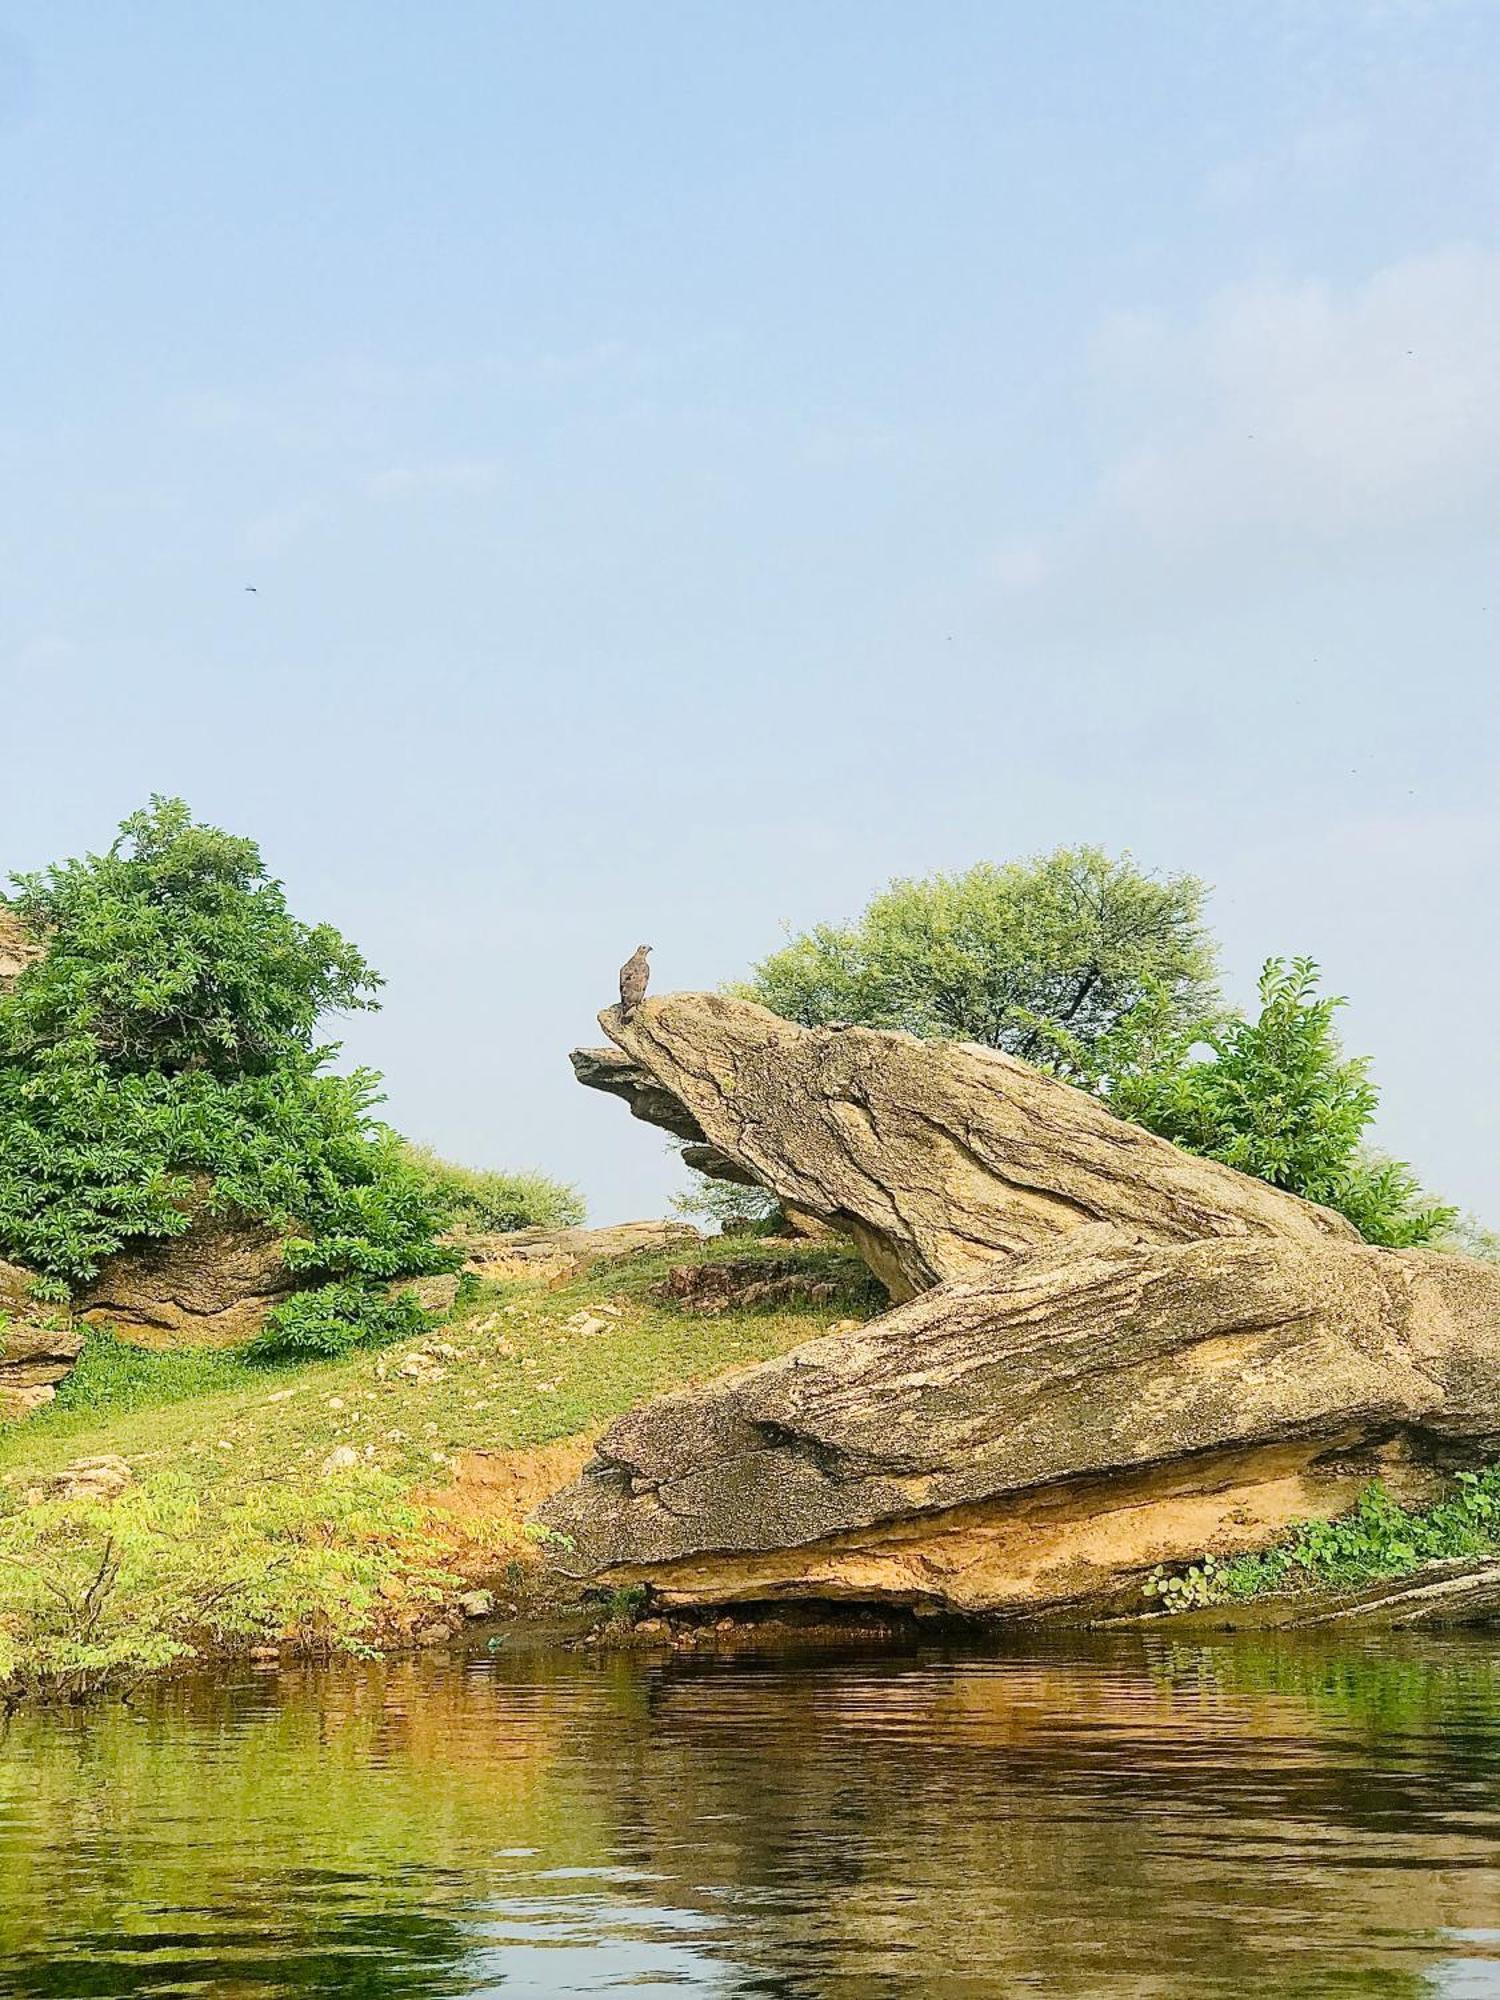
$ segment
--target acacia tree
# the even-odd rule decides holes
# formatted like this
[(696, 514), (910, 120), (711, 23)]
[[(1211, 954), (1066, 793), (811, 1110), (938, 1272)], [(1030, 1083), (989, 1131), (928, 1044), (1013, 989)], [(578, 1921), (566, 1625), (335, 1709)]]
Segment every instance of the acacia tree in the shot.
[(1204, 886), (1190, 875), (1152, 876), (1131, 861), (1085, 845), (1022, 862), (978, 865), (962, 873), (894, 881), (848, 926), (818, 925), (757, 965), (746, 992), (765, 1006), (806, 1026), (842, 1021), (982, 1043), (1094, 1088), (1152, 1061), (1156, 1051), (1219, 1016), (1214, 947), (1203, 921)]

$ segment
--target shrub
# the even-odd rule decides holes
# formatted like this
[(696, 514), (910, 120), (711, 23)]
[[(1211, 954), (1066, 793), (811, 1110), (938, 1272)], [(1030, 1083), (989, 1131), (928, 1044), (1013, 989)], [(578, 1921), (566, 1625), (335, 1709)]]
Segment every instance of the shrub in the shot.
[(441, 1158), (431, 1149), (406, 1142), (401, 1155), (435, 1199), (450, 1226), (478, 1233), (503, 1233), (530, 1227), (557, 1228), (579, 1226), (587, 1219), (584, 1201), (575, 1188), (535, 1172), (506, 1172), (465, 1167)]
[(779, 1213), (779, 1204), (775, 1196), (763, 1188), (696, 1174), (693, 1184), (672, 1198), (674, 1213), (715, 1223), (726, 1233), (773, 1227)]
[(290, 914), (254, 843), (196, 823), (181, 801), (158, 799), (126, 820), (109, 851), (16, 880), (10, 912), (48, 946), (0, 995), (0, 1253), (35, 1267), (54, 1283), (86, 1280), (128, 1239), (181, 1235), (198, 1201), (297, 1231), (297, 1268), (334, 1274), (398, 1275), (453, 1268), (454, 1256), (432, 1240), (442, 1220), (427, 1184), (402, 1157), (398, 1140), (374, 1118), (380, 1080), (369, 1072), (327, 1073), (335, 1048), (317, 1042), (318, 1022), (329, 1009), (373, 1006), (378, 979), (355, 949), (328, 925), (306, 926)]
[(1439, 1240), (1452, 1225), (1456, 1211), (1424, 1198), (1415, 1174), (1404, 1163), (1371, 1156), (1364, 1143), (1379, 1100), (1365, 1059), (1344, 1057), (1333, 1024), (1343, 999), (1317, 996), (1319, 969), (1311, 959), (1267, 960), (1260, 979), (1258, 1017), (1204, 1033), (1209, 1053), (1197, 1058), (1185, 1042), (1158, 1068), (1120, 1079), (1111, 1096), (1112, 1107), (1186, 1148), (1345, 1213), (1368, 1241), (1399, 1247)]
[(410, 1290), (392, 1293), (357, 1279), (348, 1279), (293, 1294), (270, 1310), (261, 1329), (243, 1350), (247, 1359), (260, 1362), (338, 1358), (357, 1347), (379, 1345), (426, 1331), (435, 1323)]
[(1150, 1061), (1157, 1046), (1216, 1012), (1215, 953), (1202, 919), (1203, 885), (1187, 875), (1158, 878), (1090, 846), (1005, 865), (980, 864), (960, 874), (894, 881), (851, 926), (817, 926), (757, 966), (746, 993), (785, 1017), (811, 1026), (834, 1020), (983, 1043), (1091, 1086)]
[(353, 1470), (308, 1492), (264, 1485), (236, 1497), (194, 1490), (179, 1476), (129, 1490), (115, 1500), (46, 1500), (0, 1515), (0, 1694), (74, 1700), (225, 1644), (286, 1641), (302, 1651), (367, 1653), (394, 1578), (404, 1598), (438, 1598), (446, 1582), (420, 1517), (391, 1479)]

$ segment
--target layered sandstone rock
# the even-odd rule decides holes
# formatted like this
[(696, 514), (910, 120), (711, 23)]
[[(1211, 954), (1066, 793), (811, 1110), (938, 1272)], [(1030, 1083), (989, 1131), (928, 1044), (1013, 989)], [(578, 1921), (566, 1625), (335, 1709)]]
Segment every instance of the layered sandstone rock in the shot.
[(1435, 1491), (1447, 1471), (1500, 1449), (1500, 1270), (1461, 1258), (1369, 1248), (1343, 1219), (1121, 1123), (1096, 1100), (987, 1049), (864, 1030), (801, 1030), (746, 1003), (707, 994), (649, 1000), (627, 1023), (601, 1016), (620, 1052), (574, 1062), (585, 1083), (606, 1075), (637, 1112), (716, 1152), (783, 1201), (849, 1234), (901, 1304), (860, 1329), (839, 1331), (765, 1364), (651, 1403), (610, 1427), (589, 1470), (542, 1510), (583, 1573), (652, 1584), (667, 1602), (710, 1604), (776, 1599), (853, 1599), (1022, 1616), (1140, 1604), (1139, 1581), (1154, 1566), (1264, 1546), (1295, 1520), (1342, 1513), (1375, 1474), (1413, 1498)]
[(1114, 1118), (1099, 1100), (993, 1050), (868, 1029), (803, 1029), (750, 1003), (714, 994), (683, 994), (645, 1001), (626, 1024), (614, 1008), (599, 1017), (620, 1050), (577, 1052), (572, 1059), (581, 1082), (625, 1096), (635, 1115), (715, 1151), (782, 1202), (847, 1231), (895, 1299), (906, 1299), (940, 1281), (978, 1276), (998, 1258), (1019, 1259), (1093, 1224), (1109, 1222), (1152, 1242), (1181, 1243), (1208, 1237), (1271, 1237), (1312, 1242), (1356, 1239), (1345, 1219), (1218, 1164), (1191, 1156), (1143, 1129)]
[(680, 1253), (702, 1240), (693, 1224), (649, 1219), (597, 1228), (535, 1229), (463, 1237), (467, 1270), (491, 1280), (532, 1279), (554, 1286), (565, 1284), (597, 1262), (672, 1251)]
[(197, 1205), (188, 1231), (173, 1238), (146, 1239), (113, 1255), (76, 1302), (78, 1312), (90, 1323), (107, 1323), (130, 1340), (150, 1347), (235, 1346), (251, 1338), (262, 1328), (268, 1310), (302, 1283), (285, 1265), (282, 1250), (286, 1232), (236, 1215), (215, 1216)]

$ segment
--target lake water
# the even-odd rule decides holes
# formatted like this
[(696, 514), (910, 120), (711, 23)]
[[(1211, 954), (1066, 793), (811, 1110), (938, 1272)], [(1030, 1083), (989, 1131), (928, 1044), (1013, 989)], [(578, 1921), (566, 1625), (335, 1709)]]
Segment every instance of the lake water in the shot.
[(772, 1663), (458, 1657), (312, 1672), (237, 1670), (85, 1713), (17, 1715), (0, 1743), (0, 1994), (31, 1996), (281, 1995), (722, 1996), (1236, 1995), (1500, 1995), (1500, 1642), (1477, 1636), (1334, 1646), (1252, 1636), (1187, 1644), (1156, 1635), (983, 1653), (926, 1652)]

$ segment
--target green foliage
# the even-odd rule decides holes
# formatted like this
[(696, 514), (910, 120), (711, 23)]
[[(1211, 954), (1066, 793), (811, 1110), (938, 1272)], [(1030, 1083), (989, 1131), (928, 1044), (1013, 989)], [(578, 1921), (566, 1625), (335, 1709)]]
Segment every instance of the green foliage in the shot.
[(780, 1206), (775, 1197), (764, 1189), (695, 1174), (693, 1185), (673, 1197), (671, 1206), (677, 1214), (714, 1223), (731, 1233), (744, 1228), (757, 1228), (772, 1224)]
[(25, 1420), (31, 1435), (65, 1413), (93, 1412), (100, 1415), (149, 1408), (255, 1384), (263, 1387), (264, 1376), (251, 1374), (237, 1350), (205, 1347), (153, 1350), (125, 1341), (104, 1327), (86, 1328), (84, 1347), (71, 1373), (59, 1384), (54, 1402)]
[(201, 1652), (225, 1646), (287, 1641), (302, 1650), (364, 1652), (382, 1605), (381, 1583), (400, 1576), (404, 1594), (439, 1596), (442, 1582), (421, 1532), (421, 1517), (390, 1480), (353, 1471), (308, 1493), (265, 1486), (228, 1500), (194, 1488), (180, 1477), (129, 1490), (114, 1500), (54, 1499), (16, 1507), (0, 1518), (0, 1694), (75, 1700)]
[(109, 851), (17, 878), (10, 907), (30, 931), (47, 939), (47, 953), (20, 983), (4, 1009), (4, 1040), (11, 1059), (32, 1062), (84, 1040), (114, 1074), (208, 1070), (224, 1078), (272, 1073), (284, 1058), (310, 1049), (319, 1019), (329, 1010), (370, 1006), (379, 980), (356, 950), (329, 925), (305, 926), (289, 915), (281, 884), (268, 877), (256, 843), (195, 822), (183, 801), (153, 797), (149, 807), (127, 817)]
[(125, 821), (109, 852), (19, 879), (12, 908), (48, 948), (0, 997), (0, 1252), (38, 1269), (55, 1289), (89, 1278), (127, 1240), (181, 1235), (199, 1207), (238, 1212), (297, 1232), (296, 1268), (333, 1274), (399, 1275), (451, 1268), (455, 1258), (432, 1242), (442, 1216), (427, 1181), (403, 1158), (398, 1140), (373, 1118), (379, 1079), (366, 1071), (338, 1077), (325, 1071), (335, 1049), (317, 1044), (317, 1023), (327, 1008), (372, 1006), (377, 979), (354, 948), (326, 925), (308, 927), (291, 916), (254, 843), (194, 823), (181, 801), (159, 799)]
[(1156, 1046), (1215, 1011), (1214, 950), (1202, 920), (1203, 886), (1191, 876), (1152, 877), (1132, 863), (1086, 846), (1006, 865), (980, 864), (961, 874), (895, 881), (848, 927), (818, 926), (757, 966), (747, 994), (789, 1019), (811, 1025), (837, 1020), (987, 1044), (1091, 1087), (1150, 1061)]
[(1163, 1611), (1175, 1613), (1208, 1607), (1224, 1601), (1223, 1566), (1210, 1554), (1204, 1553), (1199, 1562), (1182, 1571), (1170, 1571), (1164, 1566), (1158, 1566), (1142, 1585), (1143, 1595), (1159, 1599)]
[(1333, 1024), (1343, 999), (1317, 996), (1318, 967), (1308, 958), (1268, 960), (1261, 975), (1258, 1017), (1202, 1033), (1210, 1055), (1196, 1058), (1186, 1038), (1161, 1067), (1121, 1078), (1111, 1093), (1112, 1107), (1184, 1147), (1343, 1212), (1369, 1241), (1399, 1247), (1432, 1241), (1452, 1225), (1456, 1211), (1423, 1199), (1417, 1178), (1406, 1164), (1370, 1156), (1363, 1143), (1379, 1101), (1366, 1059), (1343, 1056)]
[(1155, 1571), (1142, 1588), (1171, 1612), (1205, 1607), (1313, 1585), (1346, 1590), (1386, 1577), (1408, 1574), (1429, 1562), (1491, 1555), (1500, 1550), (1500, 1465), (1457, 1475), (1453, 1494), (1428, 1509), (1410, 1510), (1400, 1505), (1379, 1480), (1366, 1487), (1353, 1512), (1336, 1520), (1299, 1523), (1282, 1544), (1229, 1563), (1207, 1556), (1184, 1572)]
[(270, 1310), (261, 1329), (244, 1350), (247, 1360), (258, 1362), (337, 1358), (359, 1347), (380, 1345), (428, 1330), (435, 1322), (409, 1289), (392, 1294), (359, 1279), (348, 1279), (293, 1294)]
[(430, 1149), (407, 1142), (402, 1147), (403, 1158), (432, 1193), (449, 1226), (476, 1233), (503, 1233), (526, 1228), (560, 1228), (581, 1226), (587, 1218), (584, 1201), (575, 1188), (535, 1172), (505, 1172), (465, 1167), (444, 1159)]

